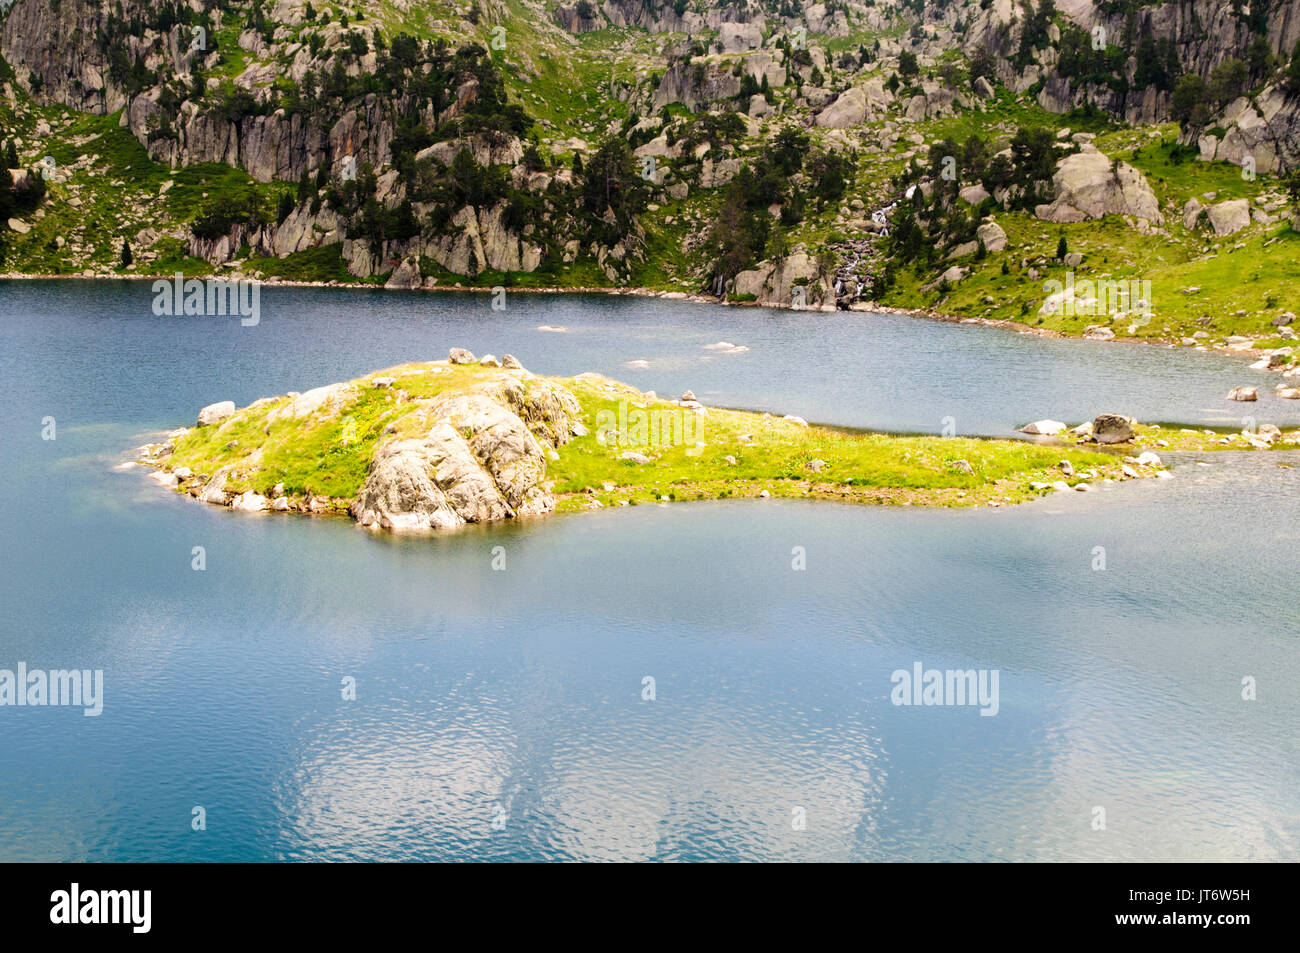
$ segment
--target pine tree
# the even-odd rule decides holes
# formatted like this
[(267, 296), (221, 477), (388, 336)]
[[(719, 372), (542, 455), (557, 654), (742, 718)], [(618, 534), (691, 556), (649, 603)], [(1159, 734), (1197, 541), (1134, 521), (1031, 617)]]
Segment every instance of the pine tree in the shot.
[(121, 251), (121, 266), (126, 267), (132, 266), (133, 261), (133, 255), (128, 242), (124, 238)]
[(1061, 261), (1063, 261), (1068, 253), (1068, 247), (1066, 238), (1064, 234), (1062, 234), (1059, 239), (1056, 254), (1056, 258)]

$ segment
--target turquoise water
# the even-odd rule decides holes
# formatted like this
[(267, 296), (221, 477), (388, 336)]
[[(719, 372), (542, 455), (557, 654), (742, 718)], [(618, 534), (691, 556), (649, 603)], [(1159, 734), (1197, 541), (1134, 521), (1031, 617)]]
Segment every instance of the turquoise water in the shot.
[[(92, 719), (70, 708), (0, 708), (0, 860), (398, 859), (1293, 860), (1300, 856), (1297, 621), (1292, 563), (1300, 478), (1276, 456), (1179, 456), (1174, 480), (1117, 486), (1006, 510), (934, 511), (769, 501), (639, 506), (413, 541), (370, 537), (343, 521), (241, 516), (172, 496), (118, 464), (155, 431), (190, 422), (199, 405), (309, 388), (403, 360), (442, 358), (450, 345), (515, 354), (538, 373), (597, 370), (667, 394), (689, 387), (709, 403), (761, 407), (849, 425), (934, 431), (951, 415), (962, 433), (999, 433), (1041, 415), (1073, 421), (1110, 408), (1148, 419), (1207, 422), (1231, 385), (1265, 380), (1236, 361), (1169, 350), (1060, 341), (888, 316), (797, 314), (637, 299), (511, 296), (506, 313), (492, 313), (486, 298), (264, 288), (261, 321), (154, 318), (147, 284), (25, 281), (0, 285), (1, 461), (9, 486), (0, 605), (0, 667), (104, 669), (104, 714)], [(891, 672), (925, 667), (998, 671), (999, 710), (892, 705)], [(723, 339), (750, 350), (726, 355), (702, 348)], [(56, 418), (57, 440), (40, 440), (44, 417)], [(1257, 700), (1240, 699), (1245, 676), (1257, 679)], [(206, 571), (191, 569), (193, 546), (205, 547)], [(1261, 400), (1260, 422), (1289, 411)], [(206, 809), (207, 830), (191, 830), (193, 808)], [(493, 548), (505, 547), (506, 570), (492, 570)], [(356, 679), (356, 700), (341, 698), (342, 679)], [(805, 549), (806, 570), (792, 570), (793, 548)]]

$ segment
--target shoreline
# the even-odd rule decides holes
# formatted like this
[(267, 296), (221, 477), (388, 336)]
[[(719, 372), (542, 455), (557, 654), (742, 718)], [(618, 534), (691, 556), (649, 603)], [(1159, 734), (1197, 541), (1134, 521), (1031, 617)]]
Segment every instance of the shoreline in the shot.
[[(1053, 339), (1087, 341), (1085, 337), (1025, 324), (1014, 320), (957, 315), (924, 307), (903, 307), (872, 302), (858, 302), (845, 309), (823, 307), (800, 309), (754, 301), (732, 301), (705, 294), (629, 286), (486, 286), (440, 285), (431, 287), (391, 288), (381, 284), (347, 283), (332, 281), (307, 281), (275, 278), (259, 279), (237, 271), (220, 277), (227, 281), (257, 281), (261, 286), (389, 292), (491, 294), (501, 287), (509, 294), (559, 295), (568, 294), (650, 298), (736, 308), (760, 308), (784, 311), (801, 311), (811, 314), (851, 313), (862, 314), (884, 314), (926, 319), (945, 323), (970, 325)], [(1208, 345), (1188, 348), (1169, 338), (1142, 338), (1117, 335), (1110, 340), (1092, 342), (1100, 344), (1148, 345), (1169, 349), (1258, 359), (1274, 353), (1272, 348), (1232, 348)], [(175, 279), (175, 274), (121, 275), (44, 274), (0, 272), (0, 281), (127, 281), (150, 282)], [(183, 276), (205, 280), (216, 276)]]

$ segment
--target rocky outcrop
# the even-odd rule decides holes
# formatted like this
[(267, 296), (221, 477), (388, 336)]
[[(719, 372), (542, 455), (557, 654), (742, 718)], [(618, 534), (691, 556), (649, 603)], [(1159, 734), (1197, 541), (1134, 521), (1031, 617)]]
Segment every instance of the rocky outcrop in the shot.
[(1089, 148), (1060, 160), (1053, 178), (1055, 197), (1052, 203), (1038, 206), (1035, 214), (1041, 219), (1055, 223), (1078, 222), (1110, 215), (1123, 215), (1142, 219), (1154, 224), (1162, 224), (1163, 220), (1154, 191), (1141, 172), (1124, 162), (1111, 159), (1095, 149)]
[(1247, 199), (1237, 199), (1223, 202), (1210, 206), (1206, 214), (1211, 225), (1217, 237), (1225, 237), (1248, 227), (1251, 223), (1250, 204)]
[(764, 261), (754, 268), (738, 273), (733, 282), (734, 294), (746, 298), (752, 297), (757, 303), (768, 306), (801, 309), (834, 308), (834, 294), (828, 280), (821, 275), (816, 259), (802, 251), (797, 251), (777, 262)]
[(841, 94), (816, 117), (816, 124), (824, 128), (843, 129), (857, 126), (868, 120), (873, 120), (884, 114), (894, 97), (877, 78), (865, 84), (852, 87)]
[(551, 511), (555, 499), (544, 482), (547, 451), (565, 443), (577, 429), (580, 406), (572, 394), (549, 381), (503, 376), (478, 387), (474, 393), (459, 394), (431, 401), (416, 413), (429, 427), (420, 437), (393, 440), (378, 447), (369, 467), (366, 480), (350, 511), (363, 527), (403, 532), (436, 530)]
[[(323, 386), (281, 398), (256, 428), (266, 434), (283, 433), (286, 422), (310, 434), (352, 414), (357, 401), (377, 390), (386, 392), (392, 419), (373, 448), (364, 481), (352, 499), (330, 500), (309, 493), (291, 503), (277, 474), (262, 470), (262, 447), (248, 448), (239, 462), (218, 467), (211, 477), (194, 476), (186, 466), (167, 471), (168, 485), (177, 486), (204, 502), (253, 512), (294, 509), (308, 513), (347, 510), (363, 528), (401, 532), (422, 532), (549, 512), (556, 502), (546, 478), (547, 458), (576, 435), (587, 433), (581, 421), (582, 407), (573, 393), (557, 382), (531, 375), (508, 355), (503, 369), (495, 359), (479, 361), (467, 350), (454, 348), (446, 365), (410, 365), (394, 369), (394, 374)], [(208, 406), (200, 413), (199, 426), (227, 426), (272, 401), (266, 398), (237, 413), (230, 401)], [(453, 363), (473, 368), (474, 376), (449, 388), (436, 388), (439, 375), (447, 375)], [(426, 387), (435, 382), (435, 395), (411, 400), (407, 388)]]
[(452, 219), (453, 231), (428, 240), (422, 252), (455, 274), (476, 274), (486, 269), (532, 272), (540, 265), (544, 252), (543, 247), (526, 242), (504, 225), (505, 205), (501, 203), (488, 209), (463, 208)]
[(729, 100), (739, 94), (742, 80), (723, 64), (698, 61), (688, 63), (681, 60), (675, 60), (665, 72), (654, 92), (652, 101), (655, 111), (670, 103), (680, 103), (693, 110), (703, 104), (719, 100)]

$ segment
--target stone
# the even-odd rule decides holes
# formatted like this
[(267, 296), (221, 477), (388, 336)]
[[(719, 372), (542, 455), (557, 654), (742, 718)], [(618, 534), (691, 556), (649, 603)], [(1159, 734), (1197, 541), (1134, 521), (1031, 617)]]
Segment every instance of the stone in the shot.
[(228, 418), (234, 414), (235, 408), (233, 401), (223, 401), (208, 405), (200, 410), (197, 420), (197, 425), (201, 427), (217, 424)]
[(1250, 402), (1258, 400), (1258, 395), (1257, 388), (1252, 386), (1239, 386), (1233, 388), (1225, 398), (1233, 401)]
[(1032, 435), (1056, 435), (1061, 433), (1066, 430), (1066, 425), (1061, 422), (1049, 419), (1043, 419), (1028, 424), (1019, 428), (1019, 432)]
[(1217, 237), (1226, 237), (1249, 226), (1251, 221), (1249, 200), (1245, 199), (1227, 201), (1210, 206), (1207, 211), (1208, 218)]
[(982, 242), (987, 250), (991, 252), (1001, 251), (1007, 248), (1008, 242), (1006, 234), (1002, 227), (995, 222), (991, 221), (981, 224), (977, 229), (977, 239)]
[(1093, 438), (1096, 442), (1104, 444), (1113, 444), (1127, 442), (1133, 439), (1135, 432), (1136, 419), (1121, 414), (1104, 413), (1095, 417), (1093, 423)]
[(478, 362), (481, 366), (488, 367), (501, 367), (500, 363), (494, 355), (488, 354), (481, 357)]
[(1158, 454), (1151, 451), (1143, 451), (1136, 459), (1137, 464), (1141, 466), (1152, 466), (1157, 467), (1162, 465), (1162, 461)]
[(466, 349), (460, 348), (450, 348), (448, 361), (452, 364), (462, 365), (475, 363), (476, 359), (472, 352)]
[(971, 464), (966, 459), (958, 459), (951, 464), (952, 468), (969, 475), (973, 475), (974, 470)]
[(231, 495), (225, 488), (233, 467), (227, 466), (218, 470), (200, 491), (197, 498), (203, 502), (219, 505), (227, 505)]
[(640, 465), (649, 464), (651, 461), (649, 457), (637, 451), (625, 451), (619, 455), (618, 459), (628, 461)]
[(501, 366), (506, 369), (522, 369), (522, 365), (517, 358), (510, 354), (504, 354), (501, 359)]
[(1067, 156), (1059, 161), (1053, 179), (1055, 199), (1048, 205), (1039, 205), (1034, 212), (1038, 218), (1055, 223), (1077, 222), (1109, 215), (1121, 215), (1142, 219), (1152, 224), (1164, 224), (1156, 195), (1145, 177), (1139, 170), (1121, 161), (1113, 161), (1101, 152), (1092, 149)]

